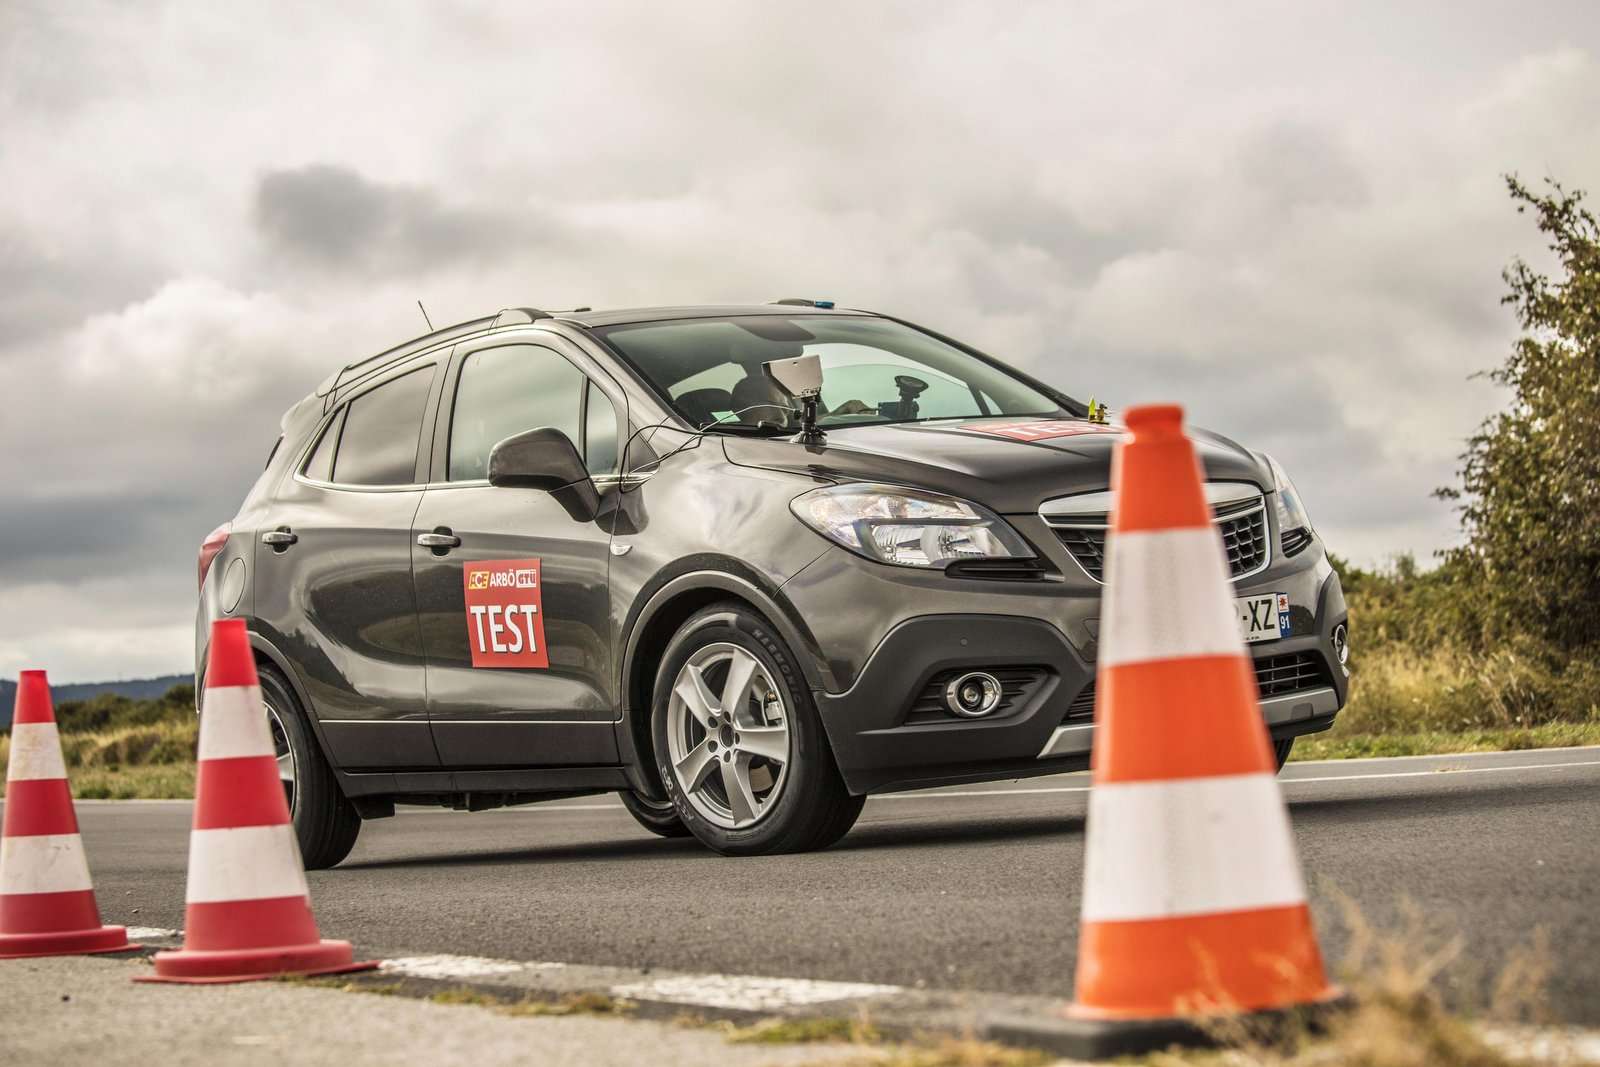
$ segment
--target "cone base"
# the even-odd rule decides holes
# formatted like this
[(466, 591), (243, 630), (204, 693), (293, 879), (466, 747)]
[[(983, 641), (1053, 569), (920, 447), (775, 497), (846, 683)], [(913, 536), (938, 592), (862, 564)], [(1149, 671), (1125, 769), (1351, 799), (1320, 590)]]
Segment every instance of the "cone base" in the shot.
[(156, 953), (154, 960), (155, 974), (137, 976), (133, 981), (191, 984), (218, 984), (260, 980), (287, 975), (321, 975), (347, 973), (375, 969), (380, 961), (353, 961), (353, 951), (349, 941), (323, 940), (307, 944), (244, 950), (205, 951), (188, 949)]
[(135, 950), (142, 946), (128, 942), (125, 928), (121, 926), (103, 926), (80, 930), (22, 934), (0, 934), (0, 959), (8, 959), (110, 953)]
[(1075, 1059), (1098, 1060), (1145, 1054), (1173, 1047), (1206, 1048), (1218, 1045), (1218, 1023), (1231, 1032), (1240, 1029), (1252, 1034), (1271, 1034), (1284, 1028), (1304, 1027), (1315, 1032), (1325, 1027), (1330, 1016), (1346, 1010), (1352, 1005), (1348, 994), (1338, 987), (1331, 987), (1325, 995), (1313, 1001), (1285, 1007), (1207, 1017), (1118, 1017), (1074, 1004), (1043, 1033), (1036, 1032), (1027, 1036), (1036, 1046), (1042, 1040), (1050, 1050)]

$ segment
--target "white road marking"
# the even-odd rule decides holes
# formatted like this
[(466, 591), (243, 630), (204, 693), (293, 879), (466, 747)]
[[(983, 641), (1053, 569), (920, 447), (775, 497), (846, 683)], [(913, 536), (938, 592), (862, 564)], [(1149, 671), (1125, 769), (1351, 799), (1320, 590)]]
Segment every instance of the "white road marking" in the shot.
[(523, 972), (532, 969), (557, 969), (566, 966), (561, 963), (532, 963), (482, 957), (442, 954), (387, 959), (381, 962), (380, 970), (413, 977), (435, 979), (460, 979), (479, 978)]
[(1383, 757), (1347, 758), (1334, 758), (1315, 760), (1296, 760), (1293, 765), (1301, 767), (1322, 764), (1337, 764), (1341, 765), (1383, 763), (1460, 757), (1465, 758), (1478, 758), (1500, 756), (1526, 755), (1531, 751), (1536, 751), (1543, 755), (1574, 752), (1600, 752), (1600, 745), (1581, 745), (1577, 746), (1564, 746), (1531, 750), (1499, 750)]
[(182, 931), (164, 928), (160, 928), (136, 926), (126, 926), (126, 934), (130, 940), (138, 941), (159, 940), (175, 940), (181, 937)]
[(610, 991), (613, 996), (723, 1009), (758, 1011), (774, 1011), (837, 1001), (903, 993), (903, 987), (865, 983), (711, 974), (670, 976), (642, 982), (613, 986)]
[(1460, 774), (1559, 769), (1600, 766), (1600, 760), (1525, 765), (1476, 767), (1445, 766), (1433, 770), (1398, 772), (1363, 775), (1339, 775), (1281, 779), (1283, 784), (1404, 778), (1452, 776)]

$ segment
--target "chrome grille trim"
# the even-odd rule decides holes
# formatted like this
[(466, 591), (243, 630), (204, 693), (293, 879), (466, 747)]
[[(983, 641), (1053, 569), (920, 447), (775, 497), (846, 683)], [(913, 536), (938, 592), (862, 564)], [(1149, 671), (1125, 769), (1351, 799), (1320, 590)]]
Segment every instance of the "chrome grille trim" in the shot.
[[(1208, 482), (1204, 490), (1228, 558), (1231, 581), (1238, 582), (1265, 571), (1273, 557), (1265, 495), (1252, 483), (1232, 482)], [(1056, 498), (1042, 504), (1037, 512), (1089, 579), (1103, 585), (1106, 540), (1109, 529), (1113, 493), (1106, 491)]]

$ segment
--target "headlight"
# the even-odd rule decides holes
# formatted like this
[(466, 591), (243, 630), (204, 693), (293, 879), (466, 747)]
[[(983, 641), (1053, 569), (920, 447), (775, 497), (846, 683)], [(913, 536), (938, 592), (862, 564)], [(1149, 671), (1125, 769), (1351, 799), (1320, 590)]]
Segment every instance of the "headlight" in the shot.
[(1272, 456), (1264, 456), (1273, 475), (1278, 524), (1283, 551), (1286, 556), (1292, 556), (1305, 548), (1312, 540), (1313, 528), (1298, 491), (1281, 465)]
[(923, 568), (942, 568), (954, 561), (973, 559), (1031, 558), (1033, 554), (1023, 540), (1002, 519), (973, 503), (946, 496), (886, 485), (851, 484), (819, 488), (793, 499), (791, 509), (806, 524), (847, 549), (879, 562)]

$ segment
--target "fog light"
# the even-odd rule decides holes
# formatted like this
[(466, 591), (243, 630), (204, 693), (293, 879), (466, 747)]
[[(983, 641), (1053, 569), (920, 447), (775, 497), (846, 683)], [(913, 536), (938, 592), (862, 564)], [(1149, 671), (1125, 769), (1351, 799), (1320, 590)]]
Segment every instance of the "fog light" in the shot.
[(1346, 625), (1342, 623), (1336, 626), (1332, 636), (1333, 647), (1340, 666), (1344, 666), (1348, 663), (1349, 653), (1348, 637)]
[(983, 672), (969, 672), (951, 681), (945, 688), (945, 701), (948, 709), (956, 715), (971, 718), (983, 717), (996, 709), (1002, 696), (1002, 686), (994, 676)]

